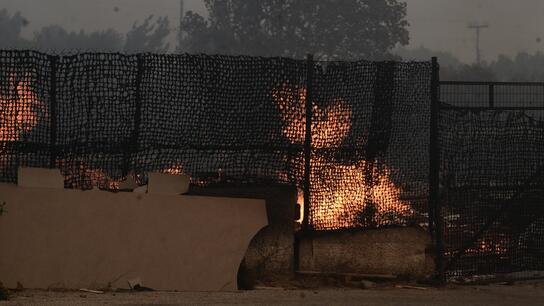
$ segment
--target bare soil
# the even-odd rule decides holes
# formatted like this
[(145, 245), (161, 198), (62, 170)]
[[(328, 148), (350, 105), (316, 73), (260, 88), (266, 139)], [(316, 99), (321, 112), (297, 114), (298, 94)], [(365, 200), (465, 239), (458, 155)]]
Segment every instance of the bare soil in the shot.
[(31, 305), (52, 305), (56, 306), (81, 305), (208, 305), (212, 304), (229, 305), (386, 305), (490, 305), (498, 306), (505, 305), (544, 305), (544, 282), (524, 282), (507, 285), (467, 286), (449, 286), (441, 288), (427, 287), (423, 291), (420, 287), (404, 289), (394, 285), (379, 285), (375, 288), (369, 289), (339, 288), (305, 289), (266, 288), (248, 291), (226, 292), (109, 292), (98, 294), (76, 291), (51, 291), (25, 290), (14, 293), (9, 301), (0, 302), (0, 306)]

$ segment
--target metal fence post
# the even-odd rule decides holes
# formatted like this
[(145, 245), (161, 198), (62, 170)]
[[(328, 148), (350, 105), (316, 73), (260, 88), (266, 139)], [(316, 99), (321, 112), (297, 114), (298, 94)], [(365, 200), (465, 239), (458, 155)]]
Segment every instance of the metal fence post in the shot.
[(50, 90), (49, 94), (50, 98), (50, 158), (50, 168), (56, 168), (57, 152), (56, 141), (57, 143), (57, 124), (58, 120), (57, 105), (57, 73), (59, 56), (49, 56), (50, 63), (51, 67), (50, 86)]
[(437, 274), (439, 283), (443, 283), (445, 279), (444, 262), (444, 248), (443, 243), (444, 233), (441, 209), (440, 192), (440, 167), (439, 116), (440, 109), (439, 92), (440, 88), (439, 73), (439, 65), (436, 57), (432, 57), (431, 95), (430, 137), (429, 156), (429, 160), (430, 164), (429, 171), (429, 227), (433, 234), (436, 251)]
[(137, 63), (135, 85), (135, 92), (134, 125), (134, 129), (127, 145), (125, 149), (123, 176), (128, 176), (129, 170), (135, 170), (131, 168), (131, 163), (130, 161), (132, 157), (138, 150), (138, 141), (140, 132), (141, 114), (141, 84), (143, 76), (143, 61), (142, 54), (137, 54)]
[(305, 110), (305, 117), (306, 121), (305, 130), (304, 155), (304, 184), (303, 188), (304, 206), (304, 214), (302, 228), (306, 233), (310, 228), (310, 224), (309, 217), (311, 201), (310, 198), (311, 163), (312, 145), (312, 120), (313, 112), (312, 108), (313, 94), (314, 60), (312, 54), (307, 54), (307, 76)]
[(489, 106), (490, 108), (494, 108), (495, 101), (494, 88), (494, 84), (492, 83), (490, 83), (488, 88), (489, 102)]
[(141, 98), (141, 86), (143, 77), (144, 69), (144, 60), (142, 54), (137, 54), (137, 76), (136, 80), (135, 103), (135, 115), (134, 124), (133, 147), (133, 153), (138, 151), (138, 142), (140, 134), (141, 116), (142, 99)]

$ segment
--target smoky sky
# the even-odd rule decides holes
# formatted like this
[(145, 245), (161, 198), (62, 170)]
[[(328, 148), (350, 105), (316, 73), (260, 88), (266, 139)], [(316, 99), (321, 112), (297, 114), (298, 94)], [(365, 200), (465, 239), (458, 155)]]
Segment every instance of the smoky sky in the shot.
[[(472, 23), (487, 23), (490, 27), (482, 31), (481, 46), (484, 60), (494, 60), (499, 54), (514, 55), (520, 51), (535, 52), (544, 49), (544, 0), (405, 0), (408, 6), (408, 20), (410, 24), (410, 48), (422, 46), (439, 51), (448, 51), (465, 62), (473, 62), (475, 58), (475, 33), (466, 27)], [(19, 11), (31, 22), (24, 32), (24, 36), (29, 38), (41, 27), (52, 24), (58, 24), (72, 31), (86, 30), (91, 31), (113, 28), (121, 32), (126, 32), (135, 21), (142, 20), (150, 14), (169, 17), (173, 30), (177, 27), (179, 15), (179, 0), (9, 0), (0, 0), (0, 8), (6, 8), (11, 12)], [(185, 10), (192, 10), (205, 15), (205, 8), (201, 0), (185, 0)]]

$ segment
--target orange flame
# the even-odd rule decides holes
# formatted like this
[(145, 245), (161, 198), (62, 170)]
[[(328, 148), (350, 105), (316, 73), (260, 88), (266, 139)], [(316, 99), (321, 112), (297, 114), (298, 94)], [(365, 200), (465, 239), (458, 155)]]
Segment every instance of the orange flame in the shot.
[(101, 169), (91, 169), (82, 167), (81, 171), (82, 169), (84, 176), (90, 179), (92, 187), (108, 189), (109, 190), (118, 190), (120, 187), (121, 180), (115, 180), (113, 179)]
[(185, 174), (183, 167), (180, 163), (177, 163), (171, 166), (171, 167), (164, 170), (162, 171), (165, 173), (171, 174), (174, 175), (180, 175)]
[[(315, 148), (319, 148), (334, 147), (340, 145), (349, 132), (351, 123), (352, 111), (350, 107), (342, 99), (335, 99), (331, 105), (323, 109), (313, 106), (312, 135), (312, 143)], [(284, 136), (290, 140), (293, 144), (303, 144), (305, 139), (306, 116), (305, 112), (306, 88), (299, 89), (287, 86), (283, 87), (273, 90), (272, 95), (281, 114), (285, 125), (283, 131)]]
[[(379, 169), (373, 165), (371, 170), (374, 180), (369, 188), (366, 176), (367, 169), (365, 161), (361, 161), (354, 165), (343, 165), (312, 154), (310, 179), (311, 185), (312, 201), (318, 209), (312, 217), (315, 224), (320, 224), (328, 228), (339, 228), (352, 226), (357, 223), (368, 203), (373, 203), (373, 211), (368, 220), (379, 225), (393, 224), (400, 219), (412, 215), (413, 211), (408, 204), (400, 200), (401, 190), (390, 179), (391, 169)], [(352, 114), (352, 108), (340, 98), (336, 98), (326, 108), (320, 108), (313, 104), (312, 143), (316, 149), (340, 146), (351, 130)], [(305, 137), (305, 117), (306, 89), (284, 85), (272, 91), (272, 96), (284, 121), (283, 134), (292, 144), (303, 144)], [(301, 207), (300, 222), (303, 218), (302, 193), (299, 190), (299, 203)], [(304, 165), (302, 156), (294, 163), (300, 166)], [(303, 169), (298, 169), (299, 173), (303, 173)], [(285, 173), (280, 176), (285, 177)]]
[(80, 186), (78, 181), (72, 183), (72, 187), (76, 188), (93, 189), (120, 190), (120, 184), (124, 179), (112, 179), (111, 176), (101, 169), (96, 169), (89, 166), (86, 162), (80, 161), (75, 161), (59, 160), (57, 166), (60, 168), (63, 175), (67, 181), (71, 181), (75, 178), (80, 179), (84, 182), (84, 186)]
[(20, 139), (22, 133), (29, 132), (37, 125), (39, 120), (37, 108), (44, 107), (43, 103), (39, 100), (37, 94), (33, 91), (29, 81), (30, 74), (26, 74), (24, 80), (17, 82), (14, 73), (9, 78), (9, 90), (13, 93), (13, 97), (0, 97), (0, 141), (16, 141)]

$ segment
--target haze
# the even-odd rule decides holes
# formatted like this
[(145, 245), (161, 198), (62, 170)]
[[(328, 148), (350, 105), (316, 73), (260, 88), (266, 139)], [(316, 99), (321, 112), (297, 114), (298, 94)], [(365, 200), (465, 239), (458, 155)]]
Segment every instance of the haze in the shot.
[[(491, 27), (482, 31), (481, 46), (484, 60), (493, 60), (500, 54), (512, 56), (521, 51), (533, 52), (544, 49), (544, 42), (540, 42), (544, 35), (544, 1), (540, 0), (431, 0), (406, 0), (408, 7), (408, 16), (410, 36), (410, 44), (407, 48), (415, 48), (423, 46), (436, 51), (448, 51), (466, 63), (472, 63), (475, 59), (475, 33), (466, 27), (471, 23), (487, 23)], [(179, 14), (179, 0), (32, 0), (0, 0), (0, 8), (6, 8), (12, 13), (19, 10), (31, 23), (24, 29), (24, 37), (31, 38), (34, 32), (47, 25), (58, 24), (69, 30), (76, 31), (82, 29), (92, 31), (113, 28), (121, 32), (127, 32), (135, 21), (141, 21), (150, 14), (157, 16), (168, 16), (173, 27), (177, 25)], [(193, 10), (205, 15), (206, 10), (201, 0), (185, 0), (185, 10)]]

